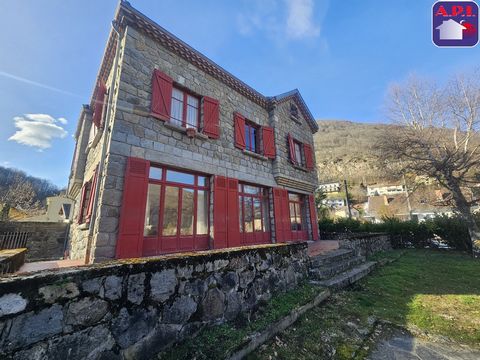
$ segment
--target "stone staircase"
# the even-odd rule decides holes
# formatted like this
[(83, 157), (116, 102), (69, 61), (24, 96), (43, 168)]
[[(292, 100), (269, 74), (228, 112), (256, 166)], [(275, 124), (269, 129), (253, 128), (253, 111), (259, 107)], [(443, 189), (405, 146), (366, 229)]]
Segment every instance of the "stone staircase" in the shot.
[(317, 255), (311, 255), (310, 279), (312, 283), (328, 287), (334, 289), (338, 289), (346, 287), (354, 283), (370, 273), (375, 268), (376, 262), (371, 261), (367, 262), (364, 256), (360, 256), (356, 255), (354, 250), (341, 248), (321, 253)]

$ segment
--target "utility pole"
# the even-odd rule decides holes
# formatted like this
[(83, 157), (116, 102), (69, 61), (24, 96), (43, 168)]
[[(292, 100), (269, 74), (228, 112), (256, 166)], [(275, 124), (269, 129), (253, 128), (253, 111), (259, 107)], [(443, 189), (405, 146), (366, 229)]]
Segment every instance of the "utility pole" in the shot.
[(350, 205), (349, 199), (348, 192), (347, 180), (345, 178), (344, 180), (345, 194), (346, 200), (346, 204), (348, 209), (349, 219), (353, 218), (352, 217), (352, 215)]

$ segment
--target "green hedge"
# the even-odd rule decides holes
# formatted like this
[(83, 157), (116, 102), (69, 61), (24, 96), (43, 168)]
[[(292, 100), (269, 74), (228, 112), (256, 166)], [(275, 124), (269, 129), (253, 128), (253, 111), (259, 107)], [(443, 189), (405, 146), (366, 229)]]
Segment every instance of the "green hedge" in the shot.
[(334, 232), (339, 233), (350, 232), (354, 233), (361, 232), (383, 232), (393, 235), (394, 247), (401, 248), (399, 247), (413, 246), (418, 248), (422, 248), (429, 244), (430, 240), (435, 238), (439, 238), (450, 247), (460, 250), (469, 250), (470, 244), (468, 230), (463, 220), (457, 216), (450, 217), (443, 215), (425, 221), (420, 223), (416, 221), (403, 221), (393, 218), (386, 218), (383, 223), (377, 224), (350, 219), (339, 219), (335, 220), (327, 219), (323, 219), (319, 221), (319, 228), (321, 233), (330, 233)]

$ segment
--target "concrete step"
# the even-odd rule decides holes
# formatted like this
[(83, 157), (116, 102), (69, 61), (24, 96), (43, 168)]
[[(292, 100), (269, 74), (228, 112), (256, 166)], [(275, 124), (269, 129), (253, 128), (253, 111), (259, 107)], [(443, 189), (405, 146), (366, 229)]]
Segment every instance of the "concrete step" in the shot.
[(324, 254), (311, 257), (311, 264), (313, 268), (315, 268), (323, 266), (337, 263), (345, 260), (350, 259), (355, 256), (354, 250), (349, 249), (337, 249)]
[(342, 273), (338, 274), (330, 279), (318, 281), (311, 281), (312, 283), (328, 287), (328, 288), (339, 289), (346, 287), (356, 282), (364, 277), (370, 273), (375, 267), (377, 263), (375, 262), (366, 262)]
[(346, 271), (352, 268), (365, 262), (365, 256), (356, 256), (351, 258), (350, 258), (339, 261), (339, 262), (328, 265), (324, 265), (319, 267), (310, 269), (310, 274), (311, 278), (318, 280), (322, 280), (330, 278), (338, 274)]

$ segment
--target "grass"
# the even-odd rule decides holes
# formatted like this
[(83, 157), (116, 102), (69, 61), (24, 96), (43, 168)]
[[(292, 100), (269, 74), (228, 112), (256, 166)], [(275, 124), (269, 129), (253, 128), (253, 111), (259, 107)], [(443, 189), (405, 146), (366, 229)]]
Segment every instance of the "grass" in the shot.
[(248, 341), (248, 336), (264, 329), (271, 324), (289, 314), (292, 310), (309, 302), (315, 298), (319, 293), (321, 289), (317, 286), (304, 283), (294, 290), (275, 296), (269, 301), (257, 312), (258, 316), (253, 321), (247, 321), (240, 319), (234, 324), (224, 324), (205, 329), (197, 336), (188, 340), (165, 353), (159, 355), (159, 358), (164, 359), (223, 359), (227, 357), (229, 353)]
[[(463, 253), (428, 250), (407, 250), (398, 260), (377, 270), (353, 289), (336, 293), (326, 305), (315, 308), (308, 312), (294, 325), (265, 346), (261, 351), (251, 355), (249, 359), (304, 359), (327, 358), (348, 359), (353, 357), (364, 358), (368, 351), (365, 347), (364, 338), (358, 334), (367, 334), (372, 331), (374, 318), (384, 319), (405, 327), (429, 334), (447, 337), (459, 343), (480, 348), (480, 262)], [(394, 252), (377, 256), (381, 258), (394, 258), (399, 254)]]

